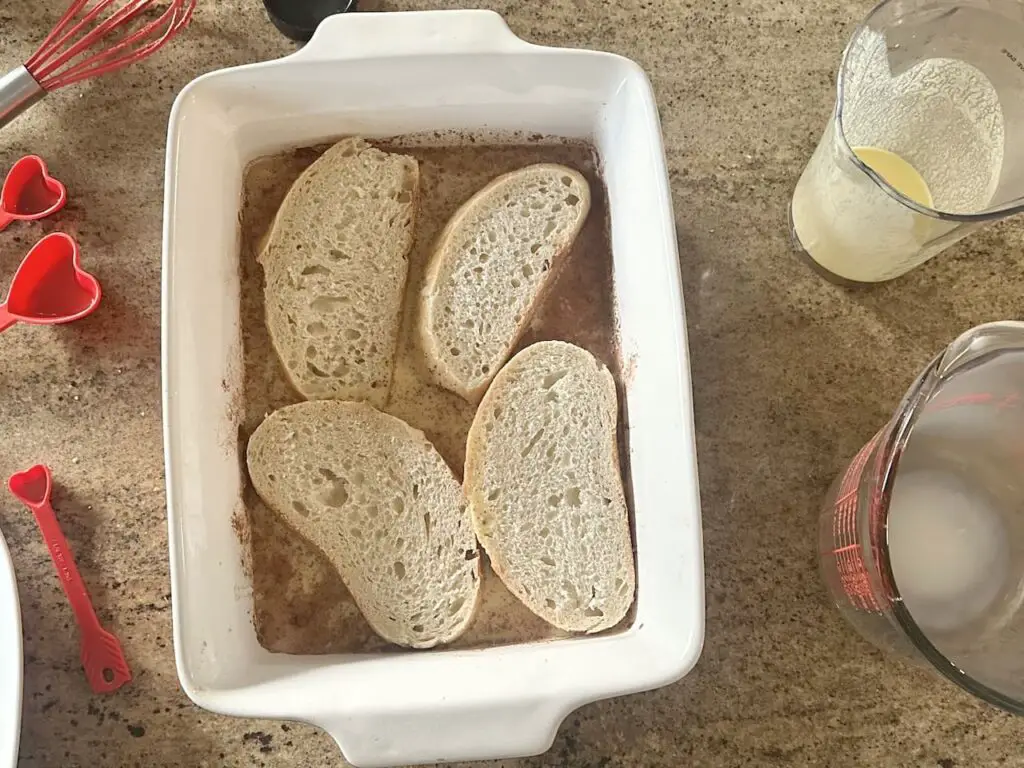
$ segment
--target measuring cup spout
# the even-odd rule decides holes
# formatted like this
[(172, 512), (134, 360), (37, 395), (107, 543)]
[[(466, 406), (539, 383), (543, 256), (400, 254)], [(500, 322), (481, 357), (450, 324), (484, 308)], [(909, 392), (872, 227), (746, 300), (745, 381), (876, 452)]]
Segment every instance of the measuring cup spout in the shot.
[(985, 359), (992, 354), (1012, 350), (1024, 349), (1024, 322), (1016, 321), (999, 321), (980, 325), (965, 332), (952, 342), (942, 356), (937, 372), (941, 376), (947, 375), (979, 359)]

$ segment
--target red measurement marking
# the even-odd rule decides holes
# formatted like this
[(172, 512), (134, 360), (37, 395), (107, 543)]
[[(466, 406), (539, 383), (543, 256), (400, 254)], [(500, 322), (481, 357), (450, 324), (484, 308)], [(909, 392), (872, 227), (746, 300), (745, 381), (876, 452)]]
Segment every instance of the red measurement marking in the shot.
[(869, 455), (882, 435), (881, 430), (862, 448), (850, 463), (841, 481), (834, 507), (833, 526), (833, 540), (836, 546), (832, 550), (841, 587), (853, 605), (860, 610), (876, 613), (880, 612), (862, 555), (857, 529), (858, 488)]
[(1020, 396), (1019, 393), (1014, 392), (1005, 396), (997, 405), (998, 408), (1003, 409), (1017, 406), (1020, 400)]
[(990, 393), (976, 393), (958, 396), (945, 401), (937, 401), (928, 406), (928, 410), (942, 410), (953, 407), (965, 405), (977, 405), (990, 403), (995, 397)]
[(848, 551), (853, 550), (857, 550), (860, 545), (852, 544), (832, 550), (833, 553), (838, 554)]
[[(873, 487), (868, 514), (868, 543), (862, 542), (858, 533), (857, 518), (859, 487), (868, 457), (887, 428), (883, 428), (854, 457), (843, 476), (834, 505), (833, 528), (833, 541), (835, 545), (832, 550), (842, 589), (855, 607), (866, 612), (881, 613), (882, 609), (862, 554), (864, 547), (869, 545), (877, 563), (885, 530), (884, 509), (877, 484)], [(1000, 410), (1019, 407), (1022, 400), (1020, 393), (1012, 392), (1004, 395), (982, 392), (962, 395), (945, 400), (934, 401), (927, 406), (927, 410), (932, 411), (967, 405), (993, 405)], [(886, 581), (884, 574), (878, 574), (883, 581), (882, 591), (890, 596), (896, 593), (894, 587)], [(873, 468), (874, 476), (878, 476), (882, 468), (883, 457), (880, 453)], [(1024, 460), (1024, 446), (1019, 451)]]
[(987, 405), (991, 404), (998, 408), (1011, 408), (1019, 406), (1021, 402), (1021, 395), (1017, 392), (1012, 392), (1001, 396), (991, 393), (974, 393), (962, 395), (946, 400), (936, 401), (928, 405), (927, 410), (943, 410), (953, 407), (967, 405)]

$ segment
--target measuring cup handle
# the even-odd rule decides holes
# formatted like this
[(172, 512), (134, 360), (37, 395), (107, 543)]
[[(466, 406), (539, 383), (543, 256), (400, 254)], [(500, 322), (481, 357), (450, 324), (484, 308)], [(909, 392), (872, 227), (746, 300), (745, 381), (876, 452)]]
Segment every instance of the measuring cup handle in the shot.
[(5, 230), (9, 225), (11, 223), (16, 220), (16, 217), (9, 214), (5, 210), (0, 209), (0, 231)]
[(7, 309), (6, 303), (0, 305), (0, 332), (2, 332), (13, 325), (18, 321)]

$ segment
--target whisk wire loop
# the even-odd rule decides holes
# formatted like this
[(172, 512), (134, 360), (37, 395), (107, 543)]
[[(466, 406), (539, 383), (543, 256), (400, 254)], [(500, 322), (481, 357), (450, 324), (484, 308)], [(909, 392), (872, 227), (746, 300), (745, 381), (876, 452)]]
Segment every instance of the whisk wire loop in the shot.
[[(26, 68), (44, 90), (49, 91), (128, 66), (148, 56), (161, 47), (190, 21), (197, 0), (73, 0), (62, 17), (25, 64)], [(155, 6), (167, 5), (155, 18), (140, 24), (135, 23)], [(98, 49), (104, 44), (110, 46), (103, 50)]]

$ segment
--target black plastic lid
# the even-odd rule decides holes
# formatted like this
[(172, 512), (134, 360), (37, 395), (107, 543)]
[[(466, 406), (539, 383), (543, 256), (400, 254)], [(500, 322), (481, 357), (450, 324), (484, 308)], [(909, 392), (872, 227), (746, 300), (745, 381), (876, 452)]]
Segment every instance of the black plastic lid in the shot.
[(300, 42), (308, 41), (321, 21), (333, 14), (344, 13), (356, 10), (357, 0), (262, 0), (271, 20), (278, 30), (291, 39)]

